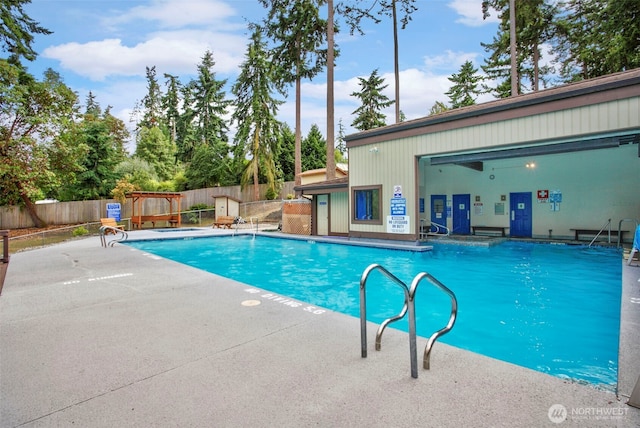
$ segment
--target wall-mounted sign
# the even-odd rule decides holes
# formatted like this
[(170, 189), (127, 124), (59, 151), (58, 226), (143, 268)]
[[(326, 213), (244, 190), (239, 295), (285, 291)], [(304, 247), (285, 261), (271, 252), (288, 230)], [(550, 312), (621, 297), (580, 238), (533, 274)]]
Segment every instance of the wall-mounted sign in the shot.
[(393, 216), (402, 216), (406, 215), (406, 198), (395, 198), (395, 197), (391, 199), (390, 209), (392, 217)]
[(549, 191), (547, 190), (538, 190), (537, 193), (537, 198), (539, 203), (546, 203), (549, 199)]
[(406, 234), (410, 233), (410, 216), (387, 216), (387, 233)]
[(121, 221), (121, 204), (119, 203), (107, 203), (106, 206), (107, 218), (114, 218), (117, 222)]

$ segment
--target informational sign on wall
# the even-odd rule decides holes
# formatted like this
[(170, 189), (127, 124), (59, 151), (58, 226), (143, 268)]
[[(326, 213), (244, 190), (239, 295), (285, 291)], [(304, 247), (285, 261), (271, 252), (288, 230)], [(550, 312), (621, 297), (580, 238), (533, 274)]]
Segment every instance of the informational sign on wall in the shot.
[(406, 198), (397, 198), (395, 197), (391, 199), (390, 204), (390, 214), (393, 216), (402, 216), (406, 215)]
[(482, 202), (475, 202), (474, 205), (474, 215), (480, 216), (483, 215), (483, 208), (484, 206)]
[(395, 216), (387, 216), (387, 233), (406, 234), (410, 233), (410, 216)]
[(119, 203), (107, 203), (106, 206), (107, 215), (105, 216), (108, 218), (114, 218), (118, 223), (121, 219), (121, 204)]
[(549, 198), (551, 211), (560, 211), (560, 207), (562, 200), (562, 192), (559, 190), (553, 190), (549, 192)]

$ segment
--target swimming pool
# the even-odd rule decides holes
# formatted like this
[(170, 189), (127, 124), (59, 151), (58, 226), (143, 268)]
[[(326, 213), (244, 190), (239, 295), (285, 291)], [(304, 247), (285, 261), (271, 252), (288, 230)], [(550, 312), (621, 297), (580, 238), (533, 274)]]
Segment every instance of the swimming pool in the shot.
[[(614, 249), (532, 243), (508, 242), (488, 248), (436, 243), (432, 252), (413, 252), (260, 236), (241, 236), (133, 241), (125, 244), (148, 252), (276, 293), (357, 317), (359, 313), (359, 282), (363, 271), (372, 263), (379, 263), (408, 284), (419, 272), (429, 272), (456, 294), (458, 301), (458, 317), (454, 329), (439, 340), (454, 346), (560, 377), (586, 382), (613, 390), (616, 384), (622, 271), (620, 253)], [(417, 335), (427, 336), (446, 324), (450, 309), (448, 297), (422, 282), (416, 295)], [(399, 312), (403, 302), (402, 290), (380, 274), (372, 273), (367, 284), (368, 320), (378, 323)], [(406, 320), (389, 326), (407, 330)]]

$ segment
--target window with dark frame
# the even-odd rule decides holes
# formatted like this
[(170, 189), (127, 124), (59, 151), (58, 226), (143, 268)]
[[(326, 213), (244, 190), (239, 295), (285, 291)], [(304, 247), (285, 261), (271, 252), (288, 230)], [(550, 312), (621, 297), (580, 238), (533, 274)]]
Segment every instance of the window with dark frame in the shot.
[(369, 222), (377, 224), (381, 224), (381, 192), (382, 186), (369, 186), (365, 187), (353, 188), (353, 222), (364, 223)]

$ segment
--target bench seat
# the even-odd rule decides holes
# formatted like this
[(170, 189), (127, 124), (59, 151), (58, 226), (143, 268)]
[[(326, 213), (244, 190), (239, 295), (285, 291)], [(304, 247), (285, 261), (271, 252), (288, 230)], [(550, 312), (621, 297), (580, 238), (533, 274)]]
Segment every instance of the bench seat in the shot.
[(475, 235), (479, 232), (483, 232), (498, 233), (503, 237), (507, 236), (506, 235), (506, 229), (509, 229), (509, 227), (497, 226), (471, 226), (472, 230), (472, 234)]
[[(609, 238), (609, 233), (614, 237), (618, 237), (618, 230), (610, 230), (612, 231), (597, 229), (577, 228), (573, 229), (569, 229), (574, 232), (575, 236), (574, 237), (576, 241), (580, 241), (580, 236), (584, 235), (594, 237), (600, 233), (599, 238)], [(624, 233), (627, 231), (620, 231), (620, 241), (623, 241)]]
[(175, 214), (171, 215), (150, 215), (136, 216), (132, 218), (132, 222), (134, 226), (140, 229), (143, 223), (147, 222), (151, 222), (153, 227), (155, 228), (155, 223), (161, 221), (165, 221), (169, 222), (172, 227), (178, 226), (179, 221), (179, 217), (178, 219), (179, 214)]
[(213, 224), (213, 228), (225, 228), (230, 229), (231, 227), (235, 222), (235, 217), (233, 216), (218, 216), (214, 222)]

